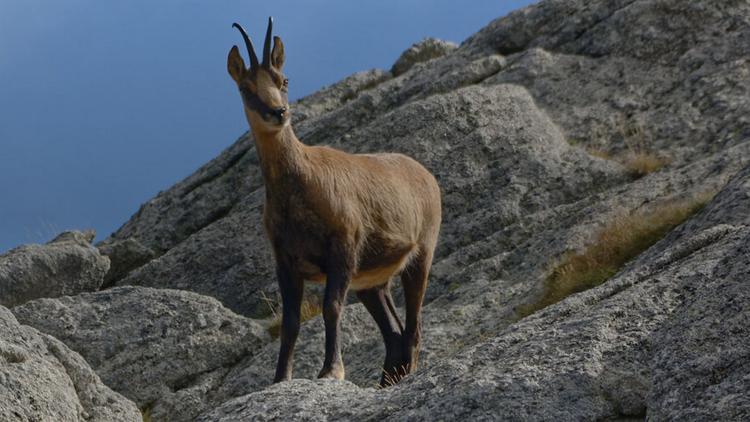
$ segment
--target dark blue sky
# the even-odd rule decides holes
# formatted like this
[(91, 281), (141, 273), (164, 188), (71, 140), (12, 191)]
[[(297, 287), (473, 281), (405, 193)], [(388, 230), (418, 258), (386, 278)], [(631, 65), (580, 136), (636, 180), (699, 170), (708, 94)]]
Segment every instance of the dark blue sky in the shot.
[(401, 52), (416, 41), (429, 36), (460, 42), (495, 18), (533, 1), (498, 1), (400, 0), (358, 1), (334, 0), (265, 1), (131, 0), (124, 1), (78, 0), (1, 0), (0, 5), (0, 253), (18, 244), (45, 241), (64, 229), (96, 228), (99, 240), (114, 231), (138, 209), (139, 205), (184, 177), (224, 149), (247, 129), (237, 92), (226, 72), (226, 55), (233, 44), (243, 45), (239, 33), (230, 27), (233, 21), (241, 22), (260, 46), (267, 16), (274, 15), (276, 33), (284, 39), (287, 58), (285, 70), (290, 80), (290, 97), (298, 98), (357, 71), (375, 67), (388, 69)]

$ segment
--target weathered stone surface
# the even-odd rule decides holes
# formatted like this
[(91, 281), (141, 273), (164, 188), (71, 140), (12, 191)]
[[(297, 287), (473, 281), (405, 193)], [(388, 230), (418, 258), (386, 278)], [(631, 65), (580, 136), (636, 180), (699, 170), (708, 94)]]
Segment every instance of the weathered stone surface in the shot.
[(354, 406), (347, 411), (340, 405), (332, 412), (325, 408), (331, 399), (331, 392), (335, 390), (335, 399), (351, 403), (360, 403), (372, 397), (373, 392), (362, 389), (346, 381), (325, 380), (297, 380), (290, 382), (277, 384), (265, 390), (229, 401), (217, 409), (198, 418), (200, 422), (260, 420), (304, 420), (308, 421), (327, 420), (360, 420), (361, 413)]
[(302, 98), (294, 103), (294, 119), (295, 123), (299, 123), (305, 120), (319, 116), (337, 109), (349, 101), (354, 99), (366, 91), (391, 78), (389, 73), (379, 69), (374, 69), (355, 73), (330, 86), (322, 88), (314, 93)]
[(506, 54), (510, 65), (486, 83), (518, 83), (528, 88), (534, 98), (564, 130), (569, 137), (585, 145), (615, 151), (635, 147), (667, 152), (673, 162), (686, 162), (746, 141), (750, 135), (750, 86), (747, 82), (750, 71), (747, 61), (747, 46), (750, 41), (750, 5), (741, 1), (712, 2), (708, 1), (621, 0), (575, 1), (542, 1), (493, 22), (465, 42), (461, 49), (480, 57), (491, 52)]
[(110, 287), (118, 280), (124, 277), (132, 270), (145, 264), (154, 257), (154, 253), (148, 248), (144, 246), (134, 238), (128, 238), (121, 241), (114, 241), (107, 244), (100, 245), (99, 249), (100, 253), (110, 259), (110, 268), (105, 277), (102, 288)]
[(140, 285), (161, 288), (189, 290), (215, 297), (235, 312), (256, 317), (267, 316), (270, 312), (269, 304), (263, 298), (276, 298), (276, 287), (273, 260), (262, 225), (262, 200), (260, 196), (263, 192), (259, 190), (240, 203), (234, 212), (194, 234), (158, 258), (133, 271), (126, 277), (118, 281), (117, 285)]
[(55, 297), (96, 290), (100, 287), (109, 268), (109, 259), (100, 255), (97, 249), (90, 245), (95, 235), (93, 231), (86, 232), (65, 232), (43, 245), (23, 245), (0, 255), (0, 305), (9, 306), (20, 304), (32, 299), (44, 297)]
[[(348, 383), (328, 383), (297, 380), (239, 397), (204, 415), (203, 420), (229, 421), (252, 417), (257, 420), (272, 420), (282, 414), (294, 420), (333, 420), (343, 418), (362, 420), (412, 420), (428, 418), (491, 420), (499, 418), (514, 420), (580, 420), (625, 418), (742, 420), (750, 416), (750, 401), (745, 393), (750, 387), (750, 307), (746, 306), (750, 297), (750, 217), (730, 212), (738, 207), (750, 207), (750, 170), (749, 166), (698, 216), (628, 266), (626, 270), (602, 286), (571, 297), (480, 340), (448, 358), (386, 390), (358, 389)], [(730, 219), (722, 224), (715, 217), (721, 208)]]
[(0, 306), (0, 421), (85, 421), (112, 422), (125, 421), (134, 422), (142, 420), (141, 415), (134, 403), (106, 387), (80, 355), (72, 351), (59, 341), (28, 326), (20, 325), (8, 309)]
[(399, 76), (407, 71), (416, 64), (446, 55), (454, 50), (458, 47), (455, 43), (434, 38), (428, 37), (414, 44), (402, 53), (393, 65), (390, 72), (395, 76)]
[(253, 352), (270, 340), (266, 330), (256, 323), (232, 313), (214, 299), (187, 292), (136, 287), (119, 287), (100, 292), (60, 298), (36, 300), (12, 309), (19, 321), (54, 336), (83, 355), (107, 385), (137, 403), (139, 407), (148, 411), (154, 420), (189, 420), (205, 407), (200, 387), (204, 377), (216, 372), (215, 377), (245, 355)]

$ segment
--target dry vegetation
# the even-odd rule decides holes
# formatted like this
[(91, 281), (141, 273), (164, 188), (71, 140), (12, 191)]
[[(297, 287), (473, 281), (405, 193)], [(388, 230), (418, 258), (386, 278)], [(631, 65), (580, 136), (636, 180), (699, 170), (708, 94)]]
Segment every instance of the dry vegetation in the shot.
[[(385, 386), (381, 386), (380, 384), (377, 384), (376, 389), (380, 389), (389, 387), (393, 386), (397, 384), (404, 378), (409, 374), (406, 365), (402, 365), (398, 368), (393, 368), (397, 370), (395, 374), (391, 374), (385, 373), (384, 376)], [(383, 373), (386, 370), (383, 368)]]
[(627, 121), (623, 119), (616, 124), (616, 131), (627, 149), (614, 154), (610, 151), (611, 146), (607, 130), (601, 127), (595, 127), (592, 131), (593, 145), (587, 146), (586, 151), (591, 155), (603, 159), (616, 161), (623, 165), (633, 178), (639, 178), (656, 171), (669, 164), (670, 160), (658, 154), (651, 150), (648, 136), (642, 124), (636, 121)]
[(594, 147), (588, 147), (590, 148), (586, 148), (587, 153), (590, 155), (603, 159), (608, 160), (612, 160), (613, 158), (611, 154), (606, 150), (602, 148)]
[(558, 302), (570, 295), (598, 286), (618, 272), (626, 263), (640, 254), (666, 235), (670, 231), (701, 209), (712, 197), (713, 193), (704, 193), (688, 199), (664, 203), (646, 212), (619, 215), (614, 218), (599, 231), (591, 243), (583, 252), (568, 254), (552, 269), (545, 283), (542, 297), (538, 301), (517, 307), (518, 317), (525, 317), (545, 307)]
[(656, 171), (668, 164), (667, 160), (647, 151), (632, 151), (625, 156), (623, 160), (619, 160), (626, 168), (631, 175), (636, 178), (639, 178)]
[(151, 422), (151, 408), (149, 405), (148, 407), (142, 410), (141, 409), (142, 418), (143, 422)]
[[(264, 296), (264, 300), (268, 303), (273, 315), (268, 327), (268, 331), (273, 338), (277, 338), (281, 334), (282, 315), (280, 303), (272, 301)], [(322, 313), (322, 308), (317, 298), (310, 296), (306, 296), (302, 301), (300, 317), (302, 323)]]
[(623, 139), (628, 151), (625, 155), (619, 158), (618, 161), (625, 166), (629, 173), (635, 178), (639, 178), (656, 171), (668, 164), (668, 160), (659, 156), (652, 151), (649, 145), (651, 144), (642, 123), (635, 121), (626, 122), (624, 120), (619, 123), (619, 131)]
[(661, 157), (650, 151), (642, 149), (631, 149), (627, 152), (620, 155), (614, 156), (606, 150), (597, 148), (587, 148), (586, 151), (591, 155), (603, 159), (617, 161), (625, 167), (630, 175), (634, 178), (639, 178), (651, 173), (657, 171), (669, 163), (669, 160)]

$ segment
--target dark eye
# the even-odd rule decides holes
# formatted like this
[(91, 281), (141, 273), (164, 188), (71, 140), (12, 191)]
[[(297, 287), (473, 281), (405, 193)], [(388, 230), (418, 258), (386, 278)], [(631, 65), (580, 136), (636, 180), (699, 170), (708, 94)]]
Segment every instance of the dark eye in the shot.
[(289, 80), (287, 79), (289, 78), (284, 78), (282, 84), (283, 87), (288, 87)]

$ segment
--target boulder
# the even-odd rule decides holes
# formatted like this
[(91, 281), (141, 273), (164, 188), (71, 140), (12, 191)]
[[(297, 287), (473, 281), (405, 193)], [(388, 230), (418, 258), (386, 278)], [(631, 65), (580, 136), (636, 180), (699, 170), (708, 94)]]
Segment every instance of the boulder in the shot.
[(266, 330), (257, 323), (232, 313), (214, 299), (187, 292), (136, 287), (120, 287), (103, 291), (53, 299), (39, 299), (14, 308), (13, 313), (23, 323), (54, 336), (84, 357), (107, 385), (132, 400), (155, 420), (188, 420), (204, 409), (206, 397), (202, 388), (213, 377), (219, 377), (238, 360), (254, 352), (270, 339)]
[(123, 240), (113, 241), (105, 244), (101, 244), (98, 248), (101, 254), (109, 258), (110, 262), (110, 268), (105, 277), (101, 288), (106, 288), (110, 287), (117, 281), (127, 275), (130, 271), (143, 265), (154, 257), (154, 252), (140, 243), (136, 238), (128, 238)]
[(54, 297), (98, 290), (110, 266), (109, 259), (101, 255), (91, 243), (95, 236), (95, 232), (91, 230), (86, 232), (65, 232), (43, 245), (36, 244), (20, 246), (0, 255), (0, 305), (11, 307), (35, 298)]
[(142, 416), (135, 404), (107, 387), (79, 354), (71, 350), (58, 340), (27, 326), (20, 324), (7, 308), (0, 306), (0, 421), (58, 421), (141, 422)]
[(407, 71), (416, 64), (443, 56), (458, 48), (458, 46), (454, 43), (430, 37), (428, 37), (414, 44), (402, 53), (393, 65), (390, 72), (394, 76), (399, 76)]

